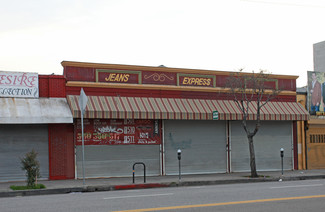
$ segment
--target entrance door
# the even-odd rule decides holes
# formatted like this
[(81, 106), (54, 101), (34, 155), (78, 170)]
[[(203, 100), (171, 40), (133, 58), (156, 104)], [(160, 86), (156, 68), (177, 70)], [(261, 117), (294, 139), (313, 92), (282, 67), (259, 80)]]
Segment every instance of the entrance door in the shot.
[[(132, 172), (133, 164), (136, 162), (141, 162), (145, 163), (146, 167), (146, 173), (148, 176), (159, 175), (160, 171), (160, 162), (159, 158), (160, 152), (159, 145), (85, 145), (85, 177), (89, 178), (96, 177), (116, 177), (125, 176), (132, 177)], [(77, 155), (76, 159), (77, 163), (77, 177), (82, 179), (82, 146), (76, 146), (77, 150)], [(143, 175), (143, 166), (136, 166), (135, 170), (137, 174)]]
[(215, 173), (225, 173), (227, 165), (226, 142), (226, 121), (194, 120), (166, 120), (164, 123), (164, 137), (166, 173), (168, 175), (174, 175), (178, 174), (179, 168), (177, 156), (177, 150), (181, 149), (182, 153), (181, 164), (181, 170), (183, 174)]
[(307, 144), (307, 168), (310, 169), (324, 169), (325, 167), (325, 137), (324, 128), (310, 128), (307, 132), (306, 138)]
[[(293, 167), (292, 162), (292, 122), (288, 121), (263, 121), (259, 130), (254, 138), (254, 143), (256, 162), (256, 166), (257, 170), (264, 171), (281, 170), (281, 164), (280, 149), (284, 147), (284, 169), (288, 170), (292, 170)], [(250, 171), (250, 159), (248, 142), (246, 134), (242, 126), (240, 121), (232, 121), (231, 124), (231, 170), (235, 172), (238, 171)], [(252, 128), (256, 124), (253, 122), (249, 122), (249, 126)]]
[(24, 180), (26, 179), (25, 172), (21, 168), (21, 163), (20, 158), (24, 157), (26, 153), (34, 149), (38, 153), (37, 158), (40, 163), (40, 170), (41, 178), (48, 179), (49, 175), (49, 165), (48, 142), (48, 125), (29, 125), (0, 125), (0, 136), (1, 134), (0, 143), (0, 181), (7, 181)]

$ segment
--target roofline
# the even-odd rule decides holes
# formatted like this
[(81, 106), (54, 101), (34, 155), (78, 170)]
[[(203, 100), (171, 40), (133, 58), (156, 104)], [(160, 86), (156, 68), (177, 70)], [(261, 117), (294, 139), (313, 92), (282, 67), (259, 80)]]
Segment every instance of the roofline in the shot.
[[(214, 70), (194, 69), (180, 68), (160, 67), (162, 66), (157, 67), (151, 66), (129, 65), (119, 64), (94, 63), (90, 62), (86, 62), (66, 61), (62, 61), (61, 64), (64, 67), (70, 66), (75, 67), (95, 68), (98, 69), (111, 69), (126, 70), (147, 71), (169, 72), (177, 72), (196, 74), (203, 74), (214, 75), (218, 74), (219, 75), (223, 75), (227, 76), (231, 74), (237, 72), (226, 71)], [(271, 76), (278, 79), (296, 79), (300, 76), (290, 75), (276, 75), (270, 74), (270, 76)], [(242, 72), (239, 74), (246, 75), (252, 75), (253, 73)]]

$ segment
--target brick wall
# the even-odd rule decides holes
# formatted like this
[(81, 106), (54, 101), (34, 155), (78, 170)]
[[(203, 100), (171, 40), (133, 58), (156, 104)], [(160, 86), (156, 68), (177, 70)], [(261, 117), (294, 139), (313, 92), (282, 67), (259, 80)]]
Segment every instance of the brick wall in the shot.
[(49, 124), (49, 154), (50, 158), (49, 171), (51, 180), (68, 179), (74, 179), (74, 147), (73, 128), (73, 124)]
[(65, 76), (55, 75), (39, 75), (39, 96), (42, 97), (62, 98), (65, 98), (66, 96), (66, 91), (65, 87), (66, 81), (64, 77)]

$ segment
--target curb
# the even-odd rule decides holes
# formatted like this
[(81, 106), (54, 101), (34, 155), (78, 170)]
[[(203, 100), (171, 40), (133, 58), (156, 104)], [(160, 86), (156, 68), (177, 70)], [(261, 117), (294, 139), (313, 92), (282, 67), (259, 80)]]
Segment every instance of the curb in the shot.
[(165, 187), (169, 187), (168, 184), (164, 183), (151, 183), (147, 184), (138, 184), (124, 185), (120, 185), (114, 186), (114, 190), (122, 190), (135, 189), (139, 189), (156, 188)]
[(105, 185), (91, 186), (79, 187), (63, 188), (45, 189), (41, 189), (18, 191), (8, 191), (0, 192), (0, 198), (5, 197), (33, 196), (38, 195), (63, 194), (78, 192), (91, 192), (108, 191), (121, 190), (144, 189), (154, 188), (171, 187), (176, 187), (197, 186), (210, 185), (231, 184), (248, 183), (269, 182), (273, 182), (282, 180), (283, 181), (296, 181), (300, 180), (321, 179), (325, 179), (325, 175), (319, 175), (315, 176), (304, 176), (286, 177), (264, 178), (260, 178), (254, 179), (250, 178), (244, 179), (222, 180), (202, 181), (195, 181), (177, 182), (155, 183), (134, 184), (122, 185)]
[(77, 192), (83, 192), (83, 188), (77, 187), (73, 187), (75, 188), (67, 188), (49, 189), (40, 189), (30, 190), (16, 191), (0, 192), (0, 197), (11, 197), (28, 196), (40, 195), (59, 194), (63, 194)]
[(286, 177), (281, 178), (285, 181), (290, 181), (305, 180), (320, 179), (325, 179), (325, 175), (317, 175), (315, 176), (303, 176), (287, 177)]

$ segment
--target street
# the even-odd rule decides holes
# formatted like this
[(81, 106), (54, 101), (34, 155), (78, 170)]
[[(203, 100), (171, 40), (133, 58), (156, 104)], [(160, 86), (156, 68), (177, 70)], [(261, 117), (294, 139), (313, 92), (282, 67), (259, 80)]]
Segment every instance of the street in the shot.
[(19, 212), (25, 211), (42, 212), (62, 211), (77, 212), (96, 211), (100, 212), (119, 211), (119, 212), (130, 211), (138, 212), (143, 211), (245, 211), (249, 212), (254, 211), (314, 211), (324, 211), (325, 205), (325, 180), (305, 180), (300, 181), (290, 181), (259, 183), (237, 184), (210, 186), (149, 189), (86, 193), (75, 193), (60, 195), (51, 195), (22, 197), (0, 198), (0, 212), (12, 211)]

